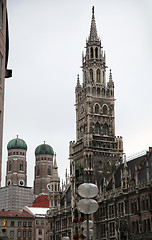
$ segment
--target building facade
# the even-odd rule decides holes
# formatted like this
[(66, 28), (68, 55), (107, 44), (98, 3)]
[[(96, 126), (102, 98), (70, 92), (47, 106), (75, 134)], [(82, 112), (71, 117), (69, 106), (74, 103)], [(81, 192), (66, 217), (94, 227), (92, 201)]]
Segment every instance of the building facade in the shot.
[[(8, 239), (21, 240), (34, 240), (34, 216), (24, 211), (0, 211), (0, 228), (2, 231), (3, 227), (3, 221), (6, 221), (5, 232), (5, 236), (9, 237), (8, 238)], [(0, 235), (1, 236), (3, 236), (3, 234)], [(4, 239), (3, 237), (2, 239)]]
[(8, 30), (7, 12), (6, 5), (6, 0), (0, 0), (0, 185), (1, 183), (1, 174), (2, 156), (2, 148), (3, 130), (3, 124), (4, 106), (4, 96), (5, 82), (5, 78), (7, 77), (11, 77), (12, 73), (10, 69), (9, 71), (7, 68), (8, 54), (9, 45)]

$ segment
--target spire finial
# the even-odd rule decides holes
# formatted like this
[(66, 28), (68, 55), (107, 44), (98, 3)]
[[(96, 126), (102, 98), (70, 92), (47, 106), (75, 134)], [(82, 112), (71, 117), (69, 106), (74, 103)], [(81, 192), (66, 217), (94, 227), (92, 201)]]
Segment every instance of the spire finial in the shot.
[(79, 78), (79, 74), (77, 74), (77, 86), (81, 85), (80, 84)]
[(92, 19), (94, 16), (94, 5), (92, 8)]
[(93, 41), (99, 41), (99, 39), (97, 35), (97, 32), (95, 19), (94, 10), (94, 5), (92, 8), (92, 15), (91, 26), (90, 30), (89, 41), (93, 42), (91, 41), (95, 42)]
[(109, 80), (109, 82), (110, 82), (114, 81), (112, 79), (112, 72), (110, 68)]

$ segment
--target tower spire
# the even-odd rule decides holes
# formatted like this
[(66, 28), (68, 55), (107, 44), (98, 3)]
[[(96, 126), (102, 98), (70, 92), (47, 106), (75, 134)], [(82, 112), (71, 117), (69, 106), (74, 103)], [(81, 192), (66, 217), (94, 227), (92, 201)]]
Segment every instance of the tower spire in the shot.
[(96, 25), (94, 11), (94, 5), (92, 8), (92, 17), (90, 30), (90, 34), (88, 40), (89, 41), (94, 42), (95, 41), (99, 41), (99, 39), (97, 33)]

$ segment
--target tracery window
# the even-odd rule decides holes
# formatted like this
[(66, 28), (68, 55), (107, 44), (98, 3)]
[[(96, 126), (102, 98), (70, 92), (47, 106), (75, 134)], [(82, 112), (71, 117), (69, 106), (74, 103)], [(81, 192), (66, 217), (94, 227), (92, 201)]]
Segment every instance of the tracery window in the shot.
[(99, 111), (99, 104), (96, 104), (95, 107), (95, 113), (97, 113), (98, 115)]
[(94, 70), (90, 69), (90, 77), (93, 82), (93, 71)]
[(97, 122), (95, 125), (95, 134), (99, 134), (100, 130), (100, 124)]
[(100, 75), (100, 69), (97, 69), (96, 74), (96, 82), (99, 83), (101, 82)]
[(105, 123), (103, 127), (103, 135), (109, 135), (109, 132), (108, 125)]

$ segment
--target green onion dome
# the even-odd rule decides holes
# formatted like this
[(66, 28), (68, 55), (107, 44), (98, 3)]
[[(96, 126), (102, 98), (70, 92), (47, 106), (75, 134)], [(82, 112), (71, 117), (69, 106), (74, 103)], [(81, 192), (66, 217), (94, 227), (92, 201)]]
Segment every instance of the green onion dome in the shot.
[(13, 139), (10, 141), (9, 142), (7, 145), (7, 148), (8, 150), (13, 149), (18, 149), (27, 150), (27, 145), (24, 140), (23, 140), (19, 138), (18, 138), (18, 134), (17, 137), (17, 138)]
[(35, 156), (42, 154), (54, 155), (54, 152), (52, 147), (44, 142), (44, 144), (39, 145), (35, 150)]

